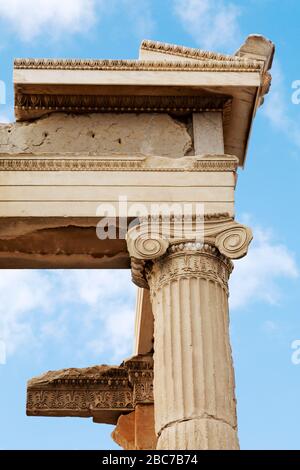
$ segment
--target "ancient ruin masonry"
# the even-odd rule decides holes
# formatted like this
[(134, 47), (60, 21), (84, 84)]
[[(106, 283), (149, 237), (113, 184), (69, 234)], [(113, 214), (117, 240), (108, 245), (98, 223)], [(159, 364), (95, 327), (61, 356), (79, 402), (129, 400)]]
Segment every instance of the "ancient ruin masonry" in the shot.
[[(133, 356), (118, 366), (96, 366), (84, 369), (75, 368), (49, 372), (27, 382), (27, 412), (28, 416), (91, 417), (94, 422), (117, 425), (111, 437), (125, 449), (199, 450), (212, 449), (239, 449), (237, 425), (234, 372), (229, 338), (228, 281), (233, 268), (233, 261), (245, 256), (252, 238), (251, 229), (235, 221), (235, 193), (238, 169), (244, 167), (252, 124), (270, 86), (274, 45), (262, 36), (251, 35), (233, 56), (150, 41), (142, 41), (138, 60), (79, 60), (17, 59), (14, 66), (15, 110), (16, 123), (0, 126), (0, 268), (54, 268), (131, 269), (133, 281), (137, 287), (135, 342)], [(107, 236), (99, 236), (102, 228), (107, 227)]]

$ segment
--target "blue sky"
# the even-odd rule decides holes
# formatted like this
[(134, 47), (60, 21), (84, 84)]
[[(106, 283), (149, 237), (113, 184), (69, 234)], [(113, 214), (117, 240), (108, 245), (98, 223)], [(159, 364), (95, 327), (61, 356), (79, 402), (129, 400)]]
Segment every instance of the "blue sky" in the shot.
[[(299, 420), (300, 363), (291, 346), (295, 340), (300, 340), (300, 263), (299, 242), (300, 106), (292, 103), (292, 82), (300, 80), (299, 35), (300, 3), (296, 0), (249, 0), (245, 1), (199, 0), (47, 0), (0, 0), (0, 79), (6, 83), (7, 99), (5, 105), (0, 105), (0, 122), (11, 121), (13, 117), (12, 61), (16, 57), (51, 57), (136, 58), (140, 41), (145, 38), (230, 53), (234, 52), (249, 33), (261, 33), (275, 42), (277, 49), (273, 72), (273, 86), (263, 108), (259, 110), (254, 126), (245, 171), (240, 170), (237, 191), (237, 220), (248, 223), (254, 230), (255, 239), (247, 258), (238, 262), (231, 280), (231, 336), (236, 375), (240, 443), (242, 449), (300, 449)], [(7, 363), (0, 365), (0, 449), (111, 449), (116, 447), (110, 438), (111, 427), (93, 424), (91, 420), (79, 419), (29, 418), (25, 416), (26, 380), (50, 369), (106, 363), (118, 363), (132, 353), (135, 290), (130, 281), (130, 272), (60, 271), (11, 271), (0, 274), (0, 363), (1, 349), (5, 343)]]

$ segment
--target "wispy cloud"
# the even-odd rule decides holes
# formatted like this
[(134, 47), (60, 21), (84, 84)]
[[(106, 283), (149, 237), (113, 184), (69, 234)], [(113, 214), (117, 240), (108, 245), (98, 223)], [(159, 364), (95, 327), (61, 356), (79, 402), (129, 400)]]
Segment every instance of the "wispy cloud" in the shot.
[(226, 51), (233, 47), (238, 47), (240, 40), (240, 31), (238, 21), (240, 14), (240, 9), (236, 4), (221, 0), (174, 0), (174, 12), (180, 20), (184, 28), (193, 38), (199, 47), (206, 49), (216, 49), (220, 48)]
[(7, 31), (13, 31), (22, 41), (29, 42), (40, 36), (58, 39), (63, 35), (66, 36), (79, 33), (86, 33), (101, 20), (116, 11), (122, 11), (124, 20), (130, 23), (132, 31), (139, 36), (146, 36), (150, 35), (153, 29), (154, 25), (151, 8), (151, 2), (148, 0), (111, 0), (110, 2), (103, 0), (49, 0), (41, 2), (41, 0), (12, 0), (8, 1), (0, 0), (0, 19), (7, 29)]
[(282, 293), (280, 286), (281, 279), (296, 279), (299, 275), (298, 269), (294, 255), (285, 245), (277, 243), (273, 240), (270, 232), (257, 226), (254, 230), (254, 239), (247, 256), (237, 262), (231, 278), (230, 287), (230, 305), (232, 309), (239, 309), (244, 308), (253, 302), (261, 301), (270, 304), (275, 304), (280, 300)]
[(100, 7), (103, 1), (99, 0), (49, 0), (42, 2), (39, 0), (11, 0), (9, 1), (0, 1), (0, 18), (8, 27), (13, 29), (18, 36), (25, 41), (30, 41), (41, 34), (46, 35), (56, 36), (62, 33), (69, 34), (85, 31), (91, 27), (94, 23), (96, 18), (96, 8)]
[(25, 344), (34, 341), (34, 337), (31, 320), (32, 312), (40, 310), (44, 311), (49, 304), (48, 299), (51, 288), (50, 280), (43, 276), (37, 271), (12, 271), (8, 270), (0, 276), (0, 294), (1, 298), (0, 311), (0, 340), (4, 342), (6, 346), (7, 355), (13, 354)]
[[(33, 350), (42, 346), (47, 348), (47, 342), (51, 341), (69, 347), (68, 353), (72, 354), (72, 350), (81, 360), (92, 360), (98, 358), (100, 354), (109, 354), (112, 360), (118, 362), (131, 353), (134, 321), (135, 288), (130, 279), (130, 273), (126, 271), (101, 271), (87, 270), (56, 271), (8, 270), (0, 279), (0, 340), (5, 343), (8, 357), (23, 350)], [(76, 344), (81, 346), (76, 349)]]
[(272, 86), (269, 95), (267, 95), (263, 108), (263, 113), (267, 118), (275, 129), (285, 134), (288, 139), (296, 146), (300, 148), (300, 134), (299, 119), (293, 119), (290, 112), (288, 105), (291, 101), (291, 97), (287, 93), (285, 83), (285, 78), (280, 65), (278, 61), (275, 61), (272, 70)]
[[(85, 362), (98, 361), (101, 356), (110, 356), (110, 361), (118, 362), (131, 354), (134, 328), (135, 300), (136, 289), (130, 281), (130, 271), (58, 270), (51, 271), (9, 270), (0, 279), (0, 341), (5, 343), (8, 357), (23, 350), (30, 350), (43, 347), (46, 351), (48, 342), (56, 343), (67, 349), (68, 354), (74, 356), (74, 363), (79, 360)], [(231, 279), (230, 292), (231, 309), (241, 309), (256, 301), (273, 304), (279, 301), (283, 293), (279, 288), (283, 279), (296, 279), (299, 274), (294, 255), (284, 245), (276, 243), (268, 231), (257, 227), (254, 231), (254, 241), (247, 257), (237, 263)], [(273, 323), (266, 326), (272, 329)]]

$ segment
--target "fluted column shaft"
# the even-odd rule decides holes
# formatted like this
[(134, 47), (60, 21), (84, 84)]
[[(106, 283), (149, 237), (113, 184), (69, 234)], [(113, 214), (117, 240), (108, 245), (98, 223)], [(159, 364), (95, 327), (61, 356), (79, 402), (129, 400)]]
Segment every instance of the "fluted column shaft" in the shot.
[(238, 449), (236, 409), (234, 374), (229, 340), (228, 291), (227, 283), (233, 264), (213, 246), (207, 245), (200, 249), (194, 244), (186, 243), (171, 246), (164, 256), (150, 264), (147, 271), (147, 280), (150, 288), (152, 305), (155, 321), (154, 344), (154, 382), (155, 426), (158, 437), (158, 449)]

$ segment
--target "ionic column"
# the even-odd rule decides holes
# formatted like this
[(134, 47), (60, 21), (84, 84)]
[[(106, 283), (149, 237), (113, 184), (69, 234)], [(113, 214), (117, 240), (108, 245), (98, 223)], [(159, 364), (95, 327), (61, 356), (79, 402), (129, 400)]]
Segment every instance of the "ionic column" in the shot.
[(155, 425), (158, 436), (158, 449), (238, 449), (236, 406), (234, 391), (234, 378), (228, 328), (228, 294), (227, 281), (232, 268), (231, 263), (214, 248), (208, 245), (199, 250), (193, 250), (193, 243), (174, 245), (165, 257), (155, 262), (147, 274), (155, 319), (154, 348), (154, 375)]
[[(155, 323), (154, 332), (154, 384), (155, 428), (158, 438), (157, 449), (228, 449), (237, 450), (239, 446), (237, 432), (236, 405), (234, 375), (229, 338), (228, 293), (228, 280), (233, 267), (230, 258), (239, 258), (245, 254), (252, 236), (248, 229), (230, 220), (223, 225), (218, 222), (212, 229), (210, 221), (207, 236), (204, 232), (204, 238), (210, 241), (203, 244), (191, 241), (168, 240), (161, 234), (147, 239), (144, 233), (128, 243), (129, 249), (134, 256), (133, 265), (133, 273), (138, 272), (137, 280), (140, 284), (141, 272), (136, 269), (140, 261), (144, 269), (144, 277), (149, 286)], [(144, 248), (144, 256), (140, 255)], [(149, 262), (151, 252), (153, 257)]]

